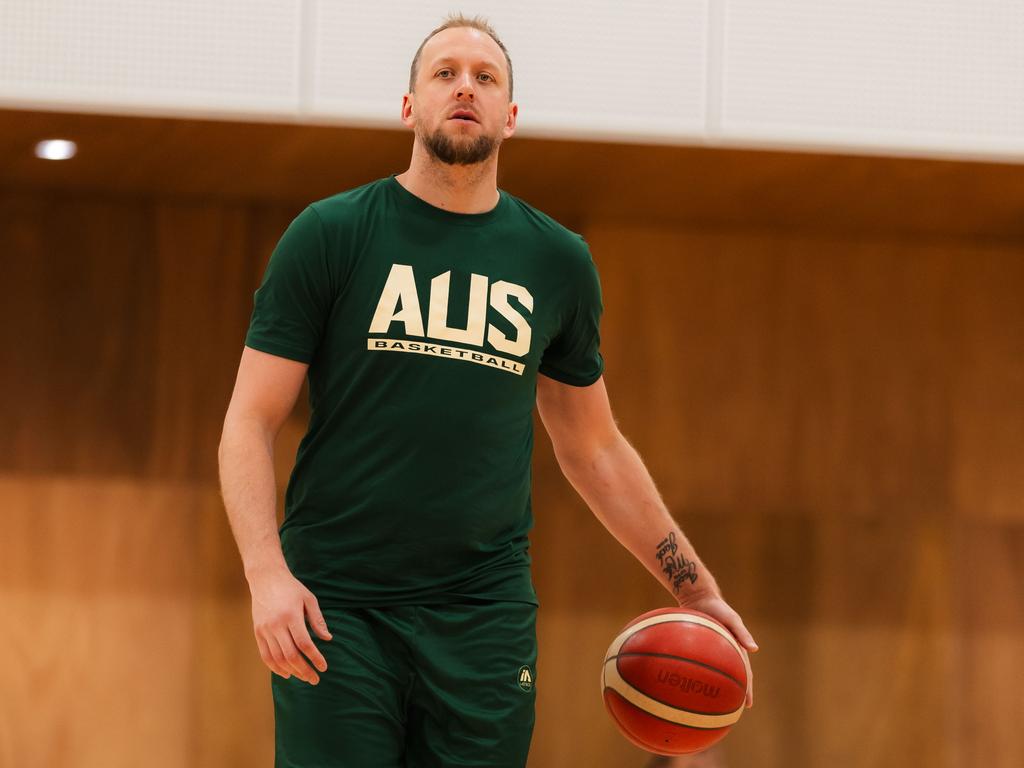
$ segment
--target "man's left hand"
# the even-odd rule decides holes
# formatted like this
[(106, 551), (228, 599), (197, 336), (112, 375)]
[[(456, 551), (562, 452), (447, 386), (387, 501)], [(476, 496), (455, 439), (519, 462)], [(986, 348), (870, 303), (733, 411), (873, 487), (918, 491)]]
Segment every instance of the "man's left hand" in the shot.
[(753, 704), (753, 676), (747, 651), (756, 652), (759, 648), (752, 636), (745, 626), (739, 614), (728, 605), (720, 596), (714, 595), (695, 596), (691, 598), (684, 598), (679, 601), (680, 607), (700, 611), (712, 617), (729, 629), (741, 647), (741, 651), (746, 668), (748, 685), (746, 696), (746, 705), (749, 709)]

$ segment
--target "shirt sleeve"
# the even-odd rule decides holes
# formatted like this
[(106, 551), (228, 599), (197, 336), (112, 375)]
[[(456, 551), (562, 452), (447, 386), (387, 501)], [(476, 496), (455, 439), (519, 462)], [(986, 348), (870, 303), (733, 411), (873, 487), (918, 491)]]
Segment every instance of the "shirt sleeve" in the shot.
[(570, 299), (570, 306), (560, 331), (553, 339), (544, 352), (538, 369), (540, 373), (560, 382), (576, 386), (588, 386), (596, 382), (603, 372), (604, 362), (600, 350), (599, 326), (603, 309), (600, 280), (588, 248), (582, 272), (575, 282), (574, 299)]
[(260, 286), (254, 294), (254, 306), (245, 342), (246, 346), (268, 353), (306, 363), (311, 362), (322, 338), (331, 305), (331, 283), (327, 267), (324, 235), (319, 215), (310, 205), (294, 219), (284, 233), (273, 251)]

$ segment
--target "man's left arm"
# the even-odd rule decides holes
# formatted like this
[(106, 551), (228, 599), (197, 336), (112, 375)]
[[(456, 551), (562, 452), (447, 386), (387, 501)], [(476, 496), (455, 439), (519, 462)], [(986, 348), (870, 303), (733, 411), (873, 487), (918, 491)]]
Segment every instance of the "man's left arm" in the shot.
[[(757, 645), (740, 617), (723, 599), (717, 583), (667, 509), (640, 456), (619, 431), (612, 415), (603, 377), (587, 387), (568, 386), (542, 375), (538, 377), (537, 402), (539, 413), (552, 442), (561, 471), (603, 525), (672, 594), (680, 606), (701, 611), (715, 618), (728, 628), (745, 649), (756, 652)], [(747, 706), (752, 706), (752, 682), (748, 690)]]

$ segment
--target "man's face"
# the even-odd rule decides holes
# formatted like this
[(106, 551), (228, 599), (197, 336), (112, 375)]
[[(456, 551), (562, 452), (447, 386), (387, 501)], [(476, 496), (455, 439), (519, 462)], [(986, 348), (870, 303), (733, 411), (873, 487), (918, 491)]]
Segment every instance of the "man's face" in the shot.
[(518, 106), (510, 102), (507, 64), (502, 50), (488, 34), (472, 28), (457, 27), (442, 31), (429, 40), (421, 52), (414, 92), (403, 97), (402, 121), (414, 130), (418, 139), (433, 157), (449, 165), (465, 165), (483, 162), (493, 155), (502, 141), (514, 133)]

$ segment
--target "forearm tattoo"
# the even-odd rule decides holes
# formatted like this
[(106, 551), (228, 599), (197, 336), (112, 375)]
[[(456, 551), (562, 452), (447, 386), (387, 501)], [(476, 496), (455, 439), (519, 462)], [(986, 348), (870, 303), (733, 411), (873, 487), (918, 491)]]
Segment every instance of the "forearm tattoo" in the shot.
[(661, 567), (673, 589), (674, 593), (678, 595), (684, 582), (688, 581), (692, 584), (696, 583), (698, 576), (695, 562), (686, 560), (682, 554), (677, 553), (678, 548), (675, 537), (674, 532), (670, 532), (666, 538), (659, 543), (656, 553), (656, 557)]

